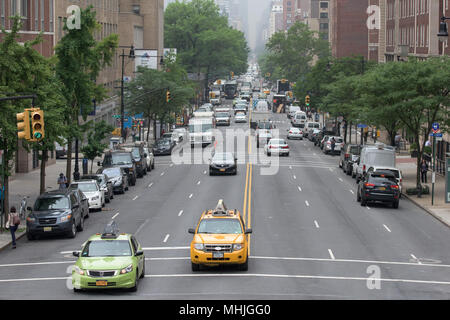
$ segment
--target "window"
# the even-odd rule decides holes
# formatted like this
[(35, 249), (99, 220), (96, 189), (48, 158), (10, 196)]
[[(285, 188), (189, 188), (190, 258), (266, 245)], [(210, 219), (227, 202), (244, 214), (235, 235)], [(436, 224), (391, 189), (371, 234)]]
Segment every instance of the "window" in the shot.
[(39, 20), (38, 22), (39, 16), (39, 0), (34, 0), (34, 10), (35, 8), (34, 17), (35, 24), (34, 26), (34, 30), (38, 31), (39, 29)]
[(320, 23), (320, 29), (324, 30), (322, 29), (328, 29), (329, 27), (328, 23)]
[(41, 31), (45, 31), (44, 20), (45, 20), (44, 7), (44, 0), (41, 0), (41, 7), (40, 11), (41, 15)]
[(5, 0), (1, 0), (0, 9), (0, 25), (3, 27), (5, 27)]
[(13, 16), (17, 14), (17, 1), (15, 0), (11, 0), (10, 3), (10, 15)]
[(320, 8), (324, 8), (322, 9), (328, 8), (328, 2), (320, 2)]
[(320, 18), (323, 19), (328, 19), (328, 13), (326, 12), (321, 12), (320, 14)]
[(49, 0), (49, 30), (50, 32), (54, 32), (54, 23), (53, 19), (54, 11), (54, 0)]

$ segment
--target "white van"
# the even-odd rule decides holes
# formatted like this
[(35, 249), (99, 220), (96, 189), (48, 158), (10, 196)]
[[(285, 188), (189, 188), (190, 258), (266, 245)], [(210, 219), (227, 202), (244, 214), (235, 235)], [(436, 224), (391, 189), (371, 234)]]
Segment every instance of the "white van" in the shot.
[(295, 113), (292, 119), (292, 125), (295, 127), (305, 128), (305, 126), (307, 119), (306, 112), (300, 111), (299, 111)]
[(356, 169), (356, 182), (358, 183), (367, 172), (370, 167), (382, 167), (395, 168), (395, 158), (396, 156), (394, 148), (383, 144), (376, 144), (374, 145), (367, 145), (362, 148), (358, 165)]
[(288, 118), (293, 118), (293, 116), (294, 116), (296, 112), (301, 111), (301, 108), (298, 106), (289, 106), (288, 109)]
[(304, 137), (308, 137), (309, 133), (312, 133), (314, 129), (320, 129), (320, 123), (318, 122), (314, 122), (308, 121), (310, 122), (306, 122), (304, 133)]

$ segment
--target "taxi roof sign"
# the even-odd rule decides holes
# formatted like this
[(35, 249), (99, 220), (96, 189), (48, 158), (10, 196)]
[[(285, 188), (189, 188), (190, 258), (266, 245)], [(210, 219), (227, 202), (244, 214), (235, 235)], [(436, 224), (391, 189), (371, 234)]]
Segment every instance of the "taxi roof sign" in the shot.
[(117, 238), (119, 233), (119, 229), (116, 222), (114, 221), (112, 221), (106, 225), (103, 232), (101, 236), (102, 239), (115, 239)]

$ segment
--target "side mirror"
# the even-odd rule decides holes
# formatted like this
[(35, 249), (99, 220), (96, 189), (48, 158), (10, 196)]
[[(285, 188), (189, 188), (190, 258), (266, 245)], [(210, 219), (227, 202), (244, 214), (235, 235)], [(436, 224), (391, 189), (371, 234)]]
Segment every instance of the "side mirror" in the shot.
[(73, 256), (78, 257), (80, 256), (80, 252), (78, 251), (73, 251), (72, 254)]
[(245, 234), (251, 234), (252, 233), (252, 229), (250, 228), (245, 230)]
[(32, 208), (28, 206), (27, 209), (28, 211), (32, 211)]
[(100, 168), (101, 165), (101, 162), (99, 161), (98, 160), (97, 164)]
[(195, 234), (195, 229), (191, 228), (189, 228), (188, 231), (188, 233), (193, 234)]
[(136, 251), (135, 256), (141, 256), (145, 253), (143, 251), (139, 250), (140, 251)]
[(144, 153), (144, 156), (145, 158), (149, 156), (148, 155), (147, 153)]

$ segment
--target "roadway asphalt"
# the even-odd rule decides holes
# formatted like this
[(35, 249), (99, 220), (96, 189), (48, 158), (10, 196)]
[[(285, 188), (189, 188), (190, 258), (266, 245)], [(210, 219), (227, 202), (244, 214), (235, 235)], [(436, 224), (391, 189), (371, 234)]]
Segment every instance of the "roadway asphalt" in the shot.
[[(208, 176), (208, 164), (174, 164), (169, 156), (157, 157), (156, 169), (140, 180), (125, 195), (116, 195), (103, 211), (93, 212), (85, 224), (85, 230), (72, 239), (55, 237), (30, 241), (24, 238), (18, 241), (17, 249), (0, 251), (0, 299), (240, 299), (450, 299), (450, 258), (448, 248), (450, 233), (448, 228), (406, 199), (401, 200), (399, 210), (378, 204), (363, 208), (356, 200), (356, 183), (338, 168), (338, 157), (325, 155), (308, 140), (288, 142), (291, 148), (290, 157), (268, 158), (280, 164), (275, 175), (262, 175), (264, 165), (254, 162), (248, 165), (248, 153), (254, 155), (258, 152), (253, 141), (245, 145), (245, 152), (238, 152), (239, 167), (237, 176)], [(146, 276), (140, 283), (137, 293), (118, 291), (75, 293), (65, 285), (75, 258), (70, 253), (80, 248), (90, 235), (101, 231), (114, 218), (122, 232), (134, 233), (144, 248), (146, 259)], [(229, 208), (237, 208), (244, 214), (247, 226), (252, 228), (249, 271), (242, 272), (233, 267), (210, 268), (194, 273), (191, 269), (188, 249), (192, 236), (186, 231), (197, 223), (202, 211), (214, 207), (219, 199), (223, 199)], [(282, 138), (290, 124), (285, 114), (276, 114), (274, 118)], [(240, 128), (245, 130), (249, 124), (234, 124), (219, 130)]]

